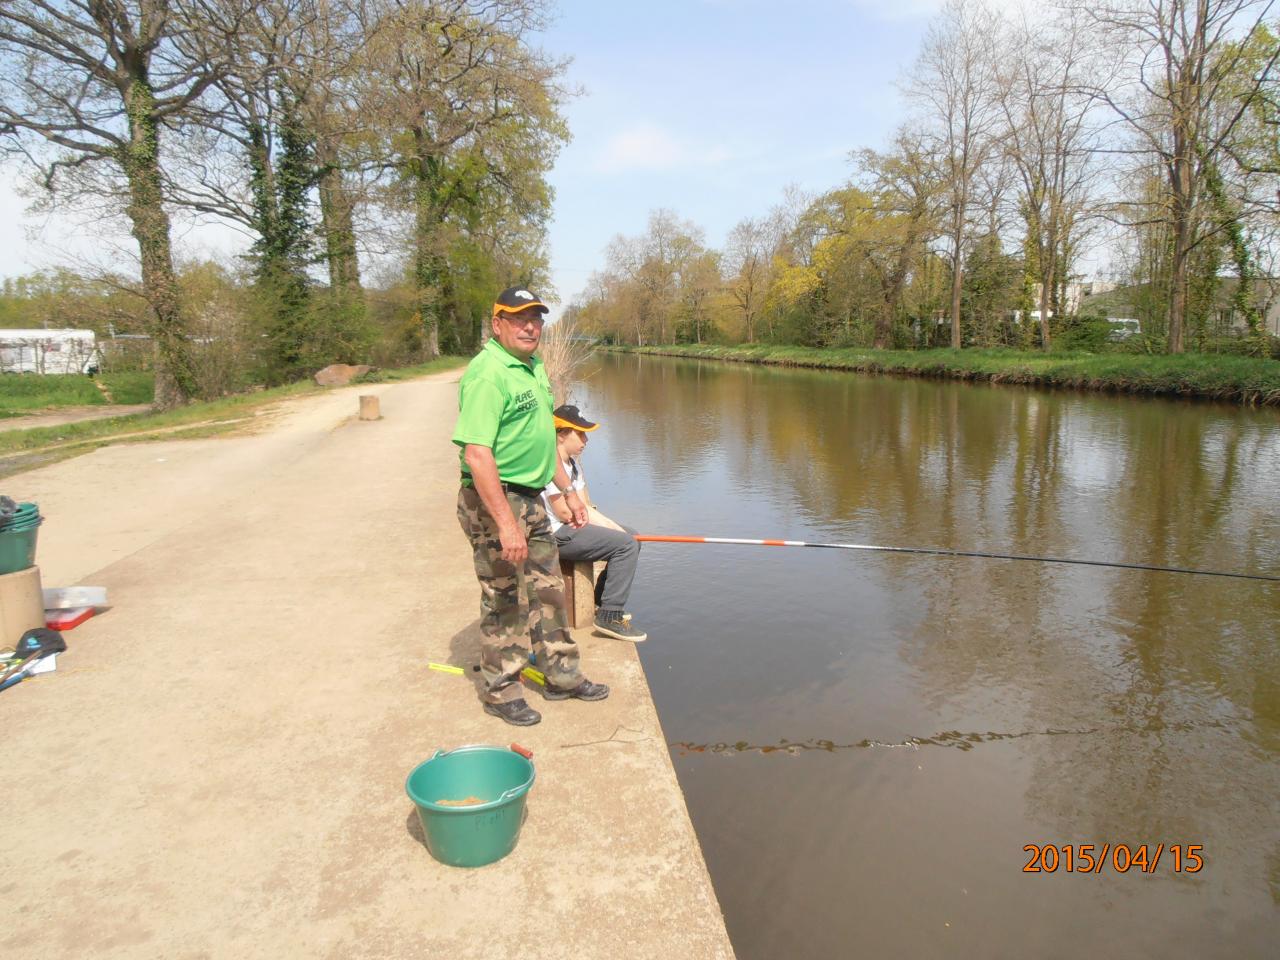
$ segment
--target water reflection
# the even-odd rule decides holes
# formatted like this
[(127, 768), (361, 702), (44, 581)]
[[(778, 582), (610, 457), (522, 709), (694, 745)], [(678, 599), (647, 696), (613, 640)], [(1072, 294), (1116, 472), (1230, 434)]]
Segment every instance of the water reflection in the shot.
[(914, 736), (900, 742), (889, 743), (877, 740), (865, 739), (851, 743), (839, 743), (829, 739), (812, 739), (796, 741), (783, 737), (775, 744), (755, 744), (745, 741), (705, 743), (675, 742), (669, 745), (679, 754), (705, 753), (727, 755), (747, 753), (776, 754), (795, 756), (808, 751), (836, 752), (841, 750), (940, 747), (969, 750), (981, 744), (1036, 737), (1067, 736), (1085, 737), (1105, 732), (1120, 732), (1154, 734), (1188, 731), (1196, 727), (1239, 728), (1253, 721), (1245, 718), (1224, 718), (1193, 723), (1165, 724), (1161, 722), (1142, 727), (1113, 727), (1107, 731), (1098, 728), (1033, 730), (1018, 732), (965, 732), (954, 730), (940, 732), (931, 736)]
[[(1090, 948), (1106, 955), (1262, 955), (1279, 935), (1277, 797), (1280, 793), (1280, 586), (1265, 583), (992, 560), (650, 544), (644, 552), (632, 610), (651, 635), (641, 652), (681, 781), (740, 957), (843, 956), (851, 951), (885, 955), (1068, 956)], [(646, 358), (611, 357), (583, 382), (577, 398), (603, 422), (587, 454), (594, 497), (642, 532), (841, 541), (1086, 558), (1280, 575), (1280, 424), (1274, 411)], [(1211, 866), (1199, 875), (1102, 882), (1021, 875), (1024, 843), (1205, 843)]]

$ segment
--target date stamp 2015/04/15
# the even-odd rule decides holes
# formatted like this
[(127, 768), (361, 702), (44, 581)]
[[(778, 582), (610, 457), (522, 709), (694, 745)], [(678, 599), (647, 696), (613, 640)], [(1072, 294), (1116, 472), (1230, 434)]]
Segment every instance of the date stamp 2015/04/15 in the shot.
[(1023, 873), (1053, 873), (1058, 872), (1099, 874), (1106, 870), (1122, 874), (1134, 871), (1148, 875), (1156, 873), (1163, 860), (1166, 869), (1178, 874), (1182, 873), (1193, 874), (1200, 872), (1206, 865), (1203, 844), (1143, 844), (1139, 845), (1103, 843), (1099, 844), (1052, 845), (1026, 844), (1022, 849), (1030, 858), (1023, 867)]

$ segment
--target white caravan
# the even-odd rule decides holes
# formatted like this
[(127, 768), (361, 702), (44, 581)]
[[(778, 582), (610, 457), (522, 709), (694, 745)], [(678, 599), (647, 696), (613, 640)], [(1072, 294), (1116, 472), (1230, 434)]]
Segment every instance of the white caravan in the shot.
[(101, 364), (101, 357), (93, 330), (69, 329), (0, 329), (0, 373), (72, 374), (97, 374)]

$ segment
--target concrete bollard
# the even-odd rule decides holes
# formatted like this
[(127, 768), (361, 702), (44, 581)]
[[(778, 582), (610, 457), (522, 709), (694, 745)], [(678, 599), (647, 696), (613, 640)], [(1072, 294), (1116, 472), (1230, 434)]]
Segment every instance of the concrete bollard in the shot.
[(375, 421), (381, 419), (380, 410), (379, 397), (375, 395), (361, 395), (359, 398), (360, 406), (359, 419), (363, 421)]
[(593, 624), (595, 608), (594, 597), (595, 578), (594, 573), (594, 565), (588, 561), (571, 562), (562, 560), (560, 564), (568, 623), (571, 628), (587, 628)]
[(28, 630), (45, 625), (41, 576), (38, 566), (32, 566), (24, 570), (0, 576), (0, 647), (9, 648), (15, 647), (23, 634)]

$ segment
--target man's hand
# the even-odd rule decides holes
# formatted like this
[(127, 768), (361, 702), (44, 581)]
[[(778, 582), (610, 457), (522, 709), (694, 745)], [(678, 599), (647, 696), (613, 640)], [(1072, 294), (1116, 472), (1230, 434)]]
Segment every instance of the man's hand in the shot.
[(500, 526), (499, 530), (500, 541), (502, 546), (502, 559), (516, 565), (522, 564), (528, 558), (528, 547), (526, 539), (517, 524)]
[(576, 490), (571, 489), (565, 494), (564, 501), (571, 511), (572, 517), (569, 524), (575, 528), (580, 528), (586, 525), (588, 521), (588, 515), (586, 507)]

